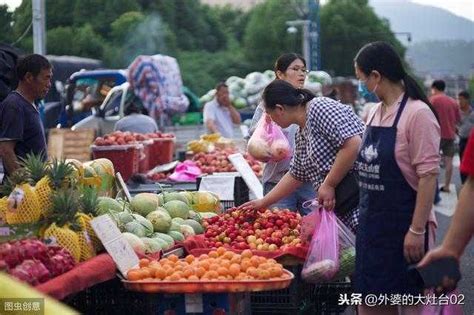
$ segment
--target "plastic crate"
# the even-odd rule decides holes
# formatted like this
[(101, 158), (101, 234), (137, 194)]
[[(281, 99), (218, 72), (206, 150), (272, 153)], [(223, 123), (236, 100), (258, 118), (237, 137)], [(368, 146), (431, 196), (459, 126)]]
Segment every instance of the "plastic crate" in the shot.
[(94, 159), (103, 158), (107, 158), (112, 162), (114, 166), (115, 172), (120, 172), (122, 177), (123, 177), (124, 181), (128, 181), (133, 174), (138, 173), (139, 169), (140, 156), (143, 150), (143, 144), (139, 144), (137, 145), (124, 145), (102, 146), (91, 146), (92, 155)]
[[(248, 201), (249, 201), (249, 189), (242, 177), (238, 176), (235, 177), (234, 190), (234, 200), (228, 201), (230, 200), (221, 200), (221, 203), (224, 209), (225, 210), (226, 210), (233, 207), (239, 206)], [(198, 177), (196, 182), (197, 190), (199, 190), (199, 188), (201, 181), (202, 177)]]
[(153, 143), (151, 146), (149, 154), (149, 167), (150, 169), (156, 166), (172, 162), (174, 154), (176, 138), (160, 138), (158, 139), (153, 139)]
[(304, 282), (300, 276), (302, 265), (296, 266), (286, 266), (284, 267), (294, 273), (295, 278), (288, 288), (282, 290), (259, 292), (251, 293), (251, 310), (253, 315), (274, 314), (339, 314), (345, 311), (346, 306), (342, 306), (338, 305), (339, 295), (343, 293), (352, 293), (351, 282), (339, 282), (315, 285)]
[(153, 141), (151, 140), (146, 140), (142, 142), (143, 146), (143, 154), (140, 155), (139, 170), (140, 173), (144, 173), (148, 171), (153, 167), (149, 166), (151, 165), (150, 161), (151, 157), (151, 146), (153, 145)]
[(93, 314), (97, 315), (106, 314), (156, 314), (159, 307), (160, 299), (160, 295), (139, 293), (126, 290), (118, 277), (86, 289), (77, 294), (65, 298), (62, 302), (77, 310), (82, 314)]

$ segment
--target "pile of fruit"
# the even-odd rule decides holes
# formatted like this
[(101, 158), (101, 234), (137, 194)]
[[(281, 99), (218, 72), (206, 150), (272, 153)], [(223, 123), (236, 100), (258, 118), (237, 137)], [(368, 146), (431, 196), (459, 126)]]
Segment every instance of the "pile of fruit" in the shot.
[(234, 249), (242, 250), (246, 249), (272, 251), (285, 248), (289, 246), (301, 246), (300, 233), (300, 228), (301, 216), (297, 213), (287, 210), (261, 210), (257, 213), (253, 212), (245, 212), (235, 208), (217, 216), (204, 220), (203, 226), (205, 227), (204, 235), (206, 239), (206, 246), (210, 248), (214, 248), (222, 246), (228, 246)]
[[(19, 226), (41, 226), (35, 235), (51, 245), (57, 245), (67, 249), (76, 262), (84, 261), (96, 255), (97, 250), (102, 250), (102, 246), (89, 223), (96, 214), (97, 201), (99, 193), (107, 194), (114, 180), (114, 169), (112, 164), (109, 160), (103, 159), (93, 161), (86, 166), (75, 160), (66, 161), (54, 159), (45, 163), (41, 157), (29, 154), (21, 163), (21, 167), (8, 177), (2, 191), (3, 197), (0, 201), (0, 219), (14, 230)], [(13, 235), (17, 239), (21, 239), (25, 235)]]
[(122, 145), (133, 144), (137, 144), (143, 141), (151, 139), (170, 139), (176, 137), (172, 134), (168, 133), (163, 133), (159, 132), (142, 134), (140, 133), (125, 132), (119, 131), (115, 131), (102, 137), (97, 137), (94, 142), (94, 145), (99, 146)]
[(35, 239), (25, 239), (20, 241), (16, 241), (0, 244), (0, 271), (5, 271), (16, 278), (31, 285), (37, 285), (66, 272), (72, 269), (75, 265), (75, 260), (67, 250), (59, 246), (47, 246), (39, 240)]
[(151, 261), (147, 259), (140, 260), (140, 269), (130, 269), (127, 274), (127, 279), (131, 281), (218, 281), (233, 280), (237, 281), (256, 280), (284, 279), (290, 276), (284, 272), (283, 266), (272, 259), (268, 259), (260, 256), (253, 255), (250, 250), (245, 250), (240, 255), (221, 247), (216, 250), (197, 257), (190, 255), (186, 256), (184, 260), (179, 260), (177, 256), (171, 255), (158, 261)]
[(205, 192), (164, 192), (159, 194), (147, 193), (141, 193), (134, 196), (130, 203), (109, 198), (99, 198), (99, 214), (110, 214), (117, 224), (126, 239), (138, 254), (152, 254), (162, 251), (166, 251), (172, 248), (176, 242), (182, 242), (188, 237), (203, 233), (204, 229), (201, 224), (203, 219), (216, 216), (216, 212), (220, 210), (220, 202), (215, 195)]
[[(236, 171), (233, 165), (228, 158), (228, 156), (235, 153), (235, 150), (231, 149), (226, 149), (224, 150), (219, 150), (209, 153), (198, 153), (193, 156), (193, 160), (203, 173), (211, 174), (217, 172), (234, 172)], [(254, 172), (258, 177), (261, 177), (263, 170), (261, 163), (248, 154), (244, 154), (244, 157)]]

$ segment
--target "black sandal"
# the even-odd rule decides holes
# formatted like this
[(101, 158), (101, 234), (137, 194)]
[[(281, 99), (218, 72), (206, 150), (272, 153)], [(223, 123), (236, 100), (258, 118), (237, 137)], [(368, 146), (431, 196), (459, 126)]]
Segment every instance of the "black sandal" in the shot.
[(440, 190), (441, 192), (450, 193), (450, 190), (445, 188), (446, 187), (441, 187)]

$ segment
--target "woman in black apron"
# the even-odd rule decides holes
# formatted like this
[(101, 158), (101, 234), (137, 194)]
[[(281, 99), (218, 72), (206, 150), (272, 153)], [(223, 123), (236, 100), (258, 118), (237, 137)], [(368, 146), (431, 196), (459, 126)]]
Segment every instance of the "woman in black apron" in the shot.
[[(359, 308), (359, 314), (402, 314), (418, 314), (421, 310), (408, 300), (404, 302), (400, 298), (398, 305), (391, 305), (391, 297), (398, 295), (416, 296), (422, 293), (422, 284), (416, 273), (410, 272), (407, 267), (418, 262), (426, 253), (428, 242), (427, 223), (432, 206), (436, 184), (436, 172), (419, 178), (417, 190), (409, 184), (399, 165), (396, 153), (396, 145), (400, 140), (397, 131), (401, 116), (407, 112), (407, 106), (413, 105), (415, 100), (420, 100), (426, 104), (416, 103), (432, 123), (433, 132), (439, 131), (435, 114), (426, 110), (425, 104), (429, 107), (429, 101), (415, 82), (405, 71), (398, 55), (388, 43), (377, 42), (366, 45), (360, 50), (355, 59), (355, 70), (362, 88), (375, 93), (382, 102), (376, 106), (369, 118), (357, 161), (359, 173), (360, 197), (360, 219), (356, 242), (356, 254), (355, 291), (363, 295), (363, 304)], [(389, 106), (399, 106), (394, 115), (393, 125), (381, 126), (383, 117), (389, 112)], [(379, 299), (376, 304), (371, 300), (374, 296)], [(434, 145), (427, 140), (428, 150)], [(431, 136), (431, 142), (436, 141), (436, 137)], [(380, 121), (379, 126), (373, 121)], [(415, 129), (409, 134), (416, 134)], [(440, 154), (435, 151), (432, 156)]]

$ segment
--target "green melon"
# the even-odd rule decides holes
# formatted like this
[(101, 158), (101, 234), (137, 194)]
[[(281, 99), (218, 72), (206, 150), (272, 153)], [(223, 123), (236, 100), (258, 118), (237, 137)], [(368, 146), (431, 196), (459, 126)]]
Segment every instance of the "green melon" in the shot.
[(185, 239), (184, 235), (181, 233), (177, 231), (170, 231), (169, 230), (168, 235), (174, 239), (174, 241), (184, 241)]
[(173, 201), (178, 200), (183, 202), (188, 205), (189, 204), (188, 197), (178, 192), (164, 192), (162, 193), (165, 204), (171, 201)]
[(174, 238), (170, 235), (158, 232), (151, 235), (151, 238), (159, 238), (166, 242), (167, 243), (167, 247), (162, 249), (167, 250), (173, 247), (175, 242)]
[(186, 221), (185, 219), (183, 223), (192, 227), (196, 235), (197, 234), (202, 234), (204, 231), (203, 227), (196, 221), (191, 219), (187, 219)]
[(161, 232), (165, 233), (166, 232), (170, 229), (171, 225), (171, 219), (170, 215), (166, 212), (164, 211), (156, 210), (149, 213), (146, 218), (152, 223), (154, 231), (157, 232)]
[(98, 216), (101, 215), (109, 213), (109, 211), (122, 212), (124, 206), (119, 203), (119, 202), (112, 198), (106, 197), (99, 197), (98, 200), (98, 204), (96, 212)]
[(181, 230), (180, 227), (181, 224), (174, 222), (172, 222), (170, 227), (169, 230), (170, 231), (177, 231), (179, 232)]
[(183, 219), (187, 219), (189, 215), (190, 208), (189, 207), (185, 202), (177, 200), (173, 200), (166, 203), (165, 203), (163, 207), (167, 210), (171, 217), (174, 218), (179, 217)]
[(148, 193), (140, 193), (133, 197), (130, 203), (130, 207), (132, 211), (138, 213), (143, 216), (147, 216), (150, 212), (155, 211), (160, 205), (158, 196), (156, 194)]

